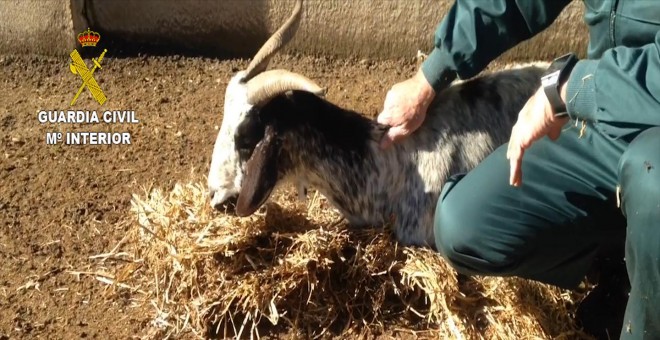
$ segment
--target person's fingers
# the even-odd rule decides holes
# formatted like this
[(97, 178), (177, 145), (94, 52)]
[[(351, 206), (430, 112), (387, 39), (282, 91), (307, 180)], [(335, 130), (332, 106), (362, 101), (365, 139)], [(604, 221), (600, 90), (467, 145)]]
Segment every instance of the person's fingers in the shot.
[(389, 125), (398, 125), (402, 122), (399, 122), (403, 115), (402, 103), (399, 96), (397, 94), (395, 89), (396, 85), (391, 89), (389, 90), (385, 97), (383, 104), (383, 110), (379, 115), (377, 119), (378, 123)]
[(520, 123), (517, 123), (513, 126), (509, 141), (507, 145), (507, 149), (506, 158), (510, 160), (512, 158), (513, 154), (515, 148), (518, 144), (517, 140), (518, 136), (518, 124)]
[(548, 134), (548, 137), (552, 140), (554, 141), (558, 139), (562, 131), (563, 125), (559, 124), (556, 124), (558, 125), (552, 127)]
[(394, 126), (390, 128), (386, 134), (385, 134), (381, 143), (381, 148), (386, 148), (390, 147), (394, 143), (396, 143), (400, 141), (410, 134), (409, 129), (404, 125), (400, 125), (398, 126)]
[(388, 132), (389, 135), (395, 143), (398, 142), (406, 137), (410, 134), (410, 131), (406, 125), (404, 124), (405, 125), (400, 125), (392, 127)]
[(551, 140), (556, 141), (558, 138), (560, 134), (561, 130), (552, 129), (548, 134), (548, 136)]
[(511, 135), (510, 139), (508, 143), (506, 156), (509, 161), (510, 168), (509, 175), (509, 184), (513, 186), (517, 186), (519, 175), (519, 163), (520, 154), (522, 151), (519, 140), (520, 136), (520, 125), (521, 123), (519, 118), (519, 120), (512, 129)]
[(530, 129), (532, 129), (532, 128), (528, 126), (527, 129), (526, 133), (520, 135), (518, 141), (519, 139), (519, 147), (522, 149), (526, 149), (530, 147), (533, 142), (537, 139), (537, 132)]
[(392, 117), (391, 110), (385, 110), (381, 112), (377, 118), (378, 123), (383, 125), (390, 126), (390, 128), (387, 133), (384, 134), (382, 140), (381, 138), (380, 146), (382, 149), (386, 149), (390, 147), (394, 143), (394, 139), (397, 135), (397, 131), (392, 132), (396, 125), (393, 121)]
[(393, 143), (393, 141), (391, 137), (386, 132), (380, 142), (380, 148), (383, 149), (388, 149)]
[(421, 112), (423, 113), (417, 114), (415, 115), (411, 121), (406, 122), (406, 126), (409, 132), (408, 134), (410, 134), (418, 129), (423, 123), (425, 119), (425, 113)]
[(512, 151), (509, 159), (510, 163), (510, 185), (515, 186), (520, 186), (522, 179), (522, 171), (521, 169), (522, 159), (524, 152), (523, 148), (518, 147), (514, 147)]
[(392, 117), (391, 110), (390, 110), (386, 108), (377, 116), (377, 121), (379, 124), (388, 125), (392, 125), (391, 123)]
[(516, 124), (517, 129), (520, 131), (517, 135), (517, 147), (525, 149), (531, 145), (535, 138), (536, 131), (534, 131), (533, 116), (536, 104), (535, 97), (534, 95), (525, 105), (519, 114), (518, 122)]

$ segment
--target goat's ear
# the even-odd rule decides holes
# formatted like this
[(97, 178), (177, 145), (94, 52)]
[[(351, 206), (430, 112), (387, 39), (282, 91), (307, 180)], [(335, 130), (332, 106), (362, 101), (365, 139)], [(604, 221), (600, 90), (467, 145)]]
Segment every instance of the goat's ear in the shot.
[(236, 207), (236, 212), (238, 216), (243, 217), (253, 214), (257, 209), (263, 205), (270, 195), (277, 182), (278, 176), (278, 164), (279, 144), (273, 126), (268, 125), (265, 130), (265, 134), (263, 138), (256, 146), (250, 158), (246, 163), (245, 176), (243, 180)]

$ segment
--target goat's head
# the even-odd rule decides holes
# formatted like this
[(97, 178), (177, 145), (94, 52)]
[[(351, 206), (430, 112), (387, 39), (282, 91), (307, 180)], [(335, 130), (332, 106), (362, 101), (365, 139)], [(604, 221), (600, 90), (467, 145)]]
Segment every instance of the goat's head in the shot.
[(245, 71), (241, 71), (234, 75), (228, 84), (225, 94), (223, 120), (214, 146), (208, 179), (208, 186), (211, 199), (211, 205), (217, 209), (224, 207), (229, 203), (233, 204), (240, 194), (247, 162), (251, 158), (258, 143), (263, 140), (267, 141), (266, 127), (262, 124), (259, 115), (259, 108), (275, 96), (290, 90), (299, 90), (308, 91), (319, 95), (323, 94), (323, 89), (308, 78), (298, 74), (283, 70), (266, 70), (270, 59), (287, 43), (292, 39), (299, 25), (302, 9), (302, 0), (297, 0), (292, 14), (288, 19), (266, 42), (257, 53)]

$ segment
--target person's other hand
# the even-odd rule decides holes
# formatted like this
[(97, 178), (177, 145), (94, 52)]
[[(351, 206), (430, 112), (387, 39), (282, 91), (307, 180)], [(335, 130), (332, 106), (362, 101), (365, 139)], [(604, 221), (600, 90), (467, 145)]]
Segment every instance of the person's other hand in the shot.
[(381, 141), (380, 146), (386, 148), (403, 139), (419, 128), (424, 121), (427, 109), (435, 96), (435, 92), (420, 70), (413, 77), (396, 84), (388, 91), (384, 103), (384, 109), (377, 118), (378, 123), (390, 126), (390, 128)]
[[(569, 118), (567, 117), (555, 118), (549, 102), (542, 87), (527, 101), (527, 102), (519, 114), (518, 119), (512, 130), (507, 152), (507, 158), (510, 162), (510, 185), (518, 187), (522, 184), (522, 173), (521, 166), (524, 153), (534, 142), (547, 135), (552, 140), (556, 140), (560, 135), (563, 127)], [(562, 100), (566, 101), (565, 85), (561, 89)]]

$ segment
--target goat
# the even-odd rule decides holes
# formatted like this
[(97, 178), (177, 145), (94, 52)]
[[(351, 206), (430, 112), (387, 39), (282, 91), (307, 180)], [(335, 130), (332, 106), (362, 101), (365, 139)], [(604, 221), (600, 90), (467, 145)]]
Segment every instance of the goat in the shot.
[[(249, 216), (265, 203), (276, 185), (290, 179), (307, 184), (316, 189), (354, 226), (376, 226), (391, 222), (398, 241), (403, 244), (434, 247), (433, 223), (435, 207), (444, 183), (451, 174), (469, 171), (497, 147), (506, 142), (520, 110), (540, 85), (540, 78), (544, 69), (541, 64), (511, 69), (456, 82), (436, 96), (421, 127), (406, 139), (386, 150), (380, 150), (379, 142), (388, 128), (358, 113), (338, 106), (323, 98), (323, 89), (308, 78), (291, 72), (280, 70), (263, 71), (270, 55), (260, 63), (251, 64), (247, 71), (236, 74), (227, 87), (223, 122), (215, 144), (208, 180), (212, 206), (219, 208), (232, 201), (238, 216)], [(266, 43), (257, 56), (264, 50), (275, 51), (290, 39), (297, 25), (302, 1), (298, 1), (292, 17)], [(277, 41), (277, 47), (269, 46), (271, 41)], [(251, 75), (257, 73), (263, 72), (248, 81)]]

